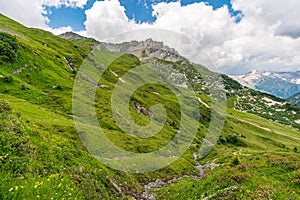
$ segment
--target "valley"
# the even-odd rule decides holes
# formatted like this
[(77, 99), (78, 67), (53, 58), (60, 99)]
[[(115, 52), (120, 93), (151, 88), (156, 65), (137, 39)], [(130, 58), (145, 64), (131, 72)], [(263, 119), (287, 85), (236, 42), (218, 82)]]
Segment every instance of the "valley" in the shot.
[[(206, 199), (300, 199), (300, 109), (297, 95), (293, 99), (294, 105), (287, 100), (246, 87), (228, 76), (209, 71), (206, 67), (191, 62), (182, 56), (175, 50), (151, 39), (144, 41), (135, 41), (118, 44), (104, 43), (72, 33), (66, 33), (58, 37), (46, 31), (26, 27), (0, 14), (0, 32), (3, 37), (0, 44), (1, 52), (7, 52), (8, 47), (16, 52), (16, 56), (9, 58), (0, 56), (0, 179), (0, 199)], [(144, 131), (140, 138), (134, 135), (136, 126), (130, 127), (127, 122), (130, 116), (132, 123), (142, 127), (152, 126)], [(102, 141), (108, 141), (127, 152), (121, 155)], [(114, 97), (120, 102), (128, 98), (128, 105), (121, 107), (112, 106)], [(132, 155), (148, 154), (157, 150), (160, 154), (156, 157), (128, 157)], [(210, 123), (216, 119), (217, 126), (221, 126), (220, 132), (210, 127)], [(157, 83), (151, 82), (138, 87), (139, 83), (150, 79), (161, 80)], [(172, 90), (161, 83), (168, 80), (175, 85)], [(115, 166), (122, 168), (128, 163), (132, 164), (129, 170), (117, 170)], [(168, 143), (172, 145), (169, 152), (160, 152)], [(181, 144), (190, 140), (190, 145), (171, 148), (177, 144)], [(288, 97), (291, 93), (286, 92), (275, 96)], [(8, 41), (15, 41), (17, 45), (13, 49)], [(295, 88), (298, 83), (285, 83), (290, 87)], [(220, 92), (216, 95), (211, 94), (212, 87)], [(156, 166), (162, 166), (168, 162), (167, 166), (154, 170)], [(103, 134), (97, 134), (100, 125)], [(220, 101), (225, 100), (225, 108)], [(109, 140), (101, 140), (104, 135)], [(157, 134), (151, 135), (152, 130)]]

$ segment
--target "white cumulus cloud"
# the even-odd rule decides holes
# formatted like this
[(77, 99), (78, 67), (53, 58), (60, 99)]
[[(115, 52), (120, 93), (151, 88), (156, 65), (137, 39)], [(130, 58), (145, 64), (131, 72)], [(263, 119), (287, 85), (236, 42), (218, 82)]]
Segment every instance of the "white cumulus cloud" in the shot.
[(31, 27), (44, 28), (42, 29), (52, 30), (48, 26), (49, 19), (44, 15), (47, 14), (46, 6), (53, 7), (59, 7), (63, 6), (77, 8), (82, 8), (86, 4), (88, 0), (0, 0), (0, 13), (1, 13), (27, 26)]
[(89, 35), (101, 40), (113, 35), (124, 32), (129, 31), (140, 25), (136, 24), (133, 20), (129, 20), (125, 13), (125, 7), (121, 6), (119, 0), (112, 0), (110, 1), (107, 0), (103, 1), (96, 1), (91, 9), (85, 11), (87, 18), (84, 24), (85, 24), (86, 28), (87, 35)]
[(40, 0), (1, 0), (0, 3), (0, 13), (1, 13), (23, 24), (27, 26), (33, 27), (46, 28), (46, 23), (50, 20), (46, 17), (42, 15), (46, 12), (45, 11), (43, 5), (42, 5)]
[(45, 30), (46, 30), (53, 33), (55, 35), (59, 35), (63, 33), (70, 32), (72, 31), (72, 27), (70, 26), (64, 26), (66, 27), (61, 27), (53, 29), (54, 28), (45, 28)]
[(86, 5), (88, 0), (43, 0), (42, 3), (43, 5), (59, 7), (62, 6), (77, 8), (83, 8), (85, 4)]
[[(125, 13), (125, 8), (121, 6), (118, 0), (106, 1), (96, 2), (90, 10), (86, 11), (87, 21), (85, 22), (87, 35), (103, 40), (112, 35), (137, 29), (150, 28), (162, 28), (178, 32), (190, 37), (200, 44), (198, 50), (205, 50), (222, 72), (233, 74), (245, 73), (251, 70), (255, 69), (275, 71), (294, 71), (299, 69), (300, 64), (299, 60), (300, 54), (300, 23), (297, 19), (300, 15), (297, 9), (300, 7), (300, 2), (296, 0), (279, 0), (275, 2), (271, 0), (255, 0), (248, 2), (241, 0), (232, 0), (232, 5), (234, 10), (242, 12), (243, 17), (239, 23), (236, 22), (236, 17), (232, 17), (226, 5), (218, 9), (213, 9), (213, 7), (203, 2), (182, 6), (180, 2), (160, 3), (153, 5), (153, 14), (157, 19), (151, 24), (140, 24), (128, 19)], [(179, 48), (178, 52), (184, 52), (184, 50)], [(196, 61), (202, 61), (192, 58)]]

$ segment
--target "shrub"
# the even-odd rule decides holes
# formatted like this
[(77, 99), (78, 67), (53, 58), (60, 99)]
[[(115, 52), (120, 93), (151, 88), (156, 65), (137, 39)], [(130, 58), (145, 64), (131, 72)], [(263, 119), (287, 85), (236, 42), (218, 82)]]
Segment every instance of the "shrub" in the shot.
[(22, 84), (24, 85), (21, 85), (21, 90), (27, 90), (28, 89), (26, 85)]
[(298, 148), (296, 147), (295, 146), (293, 150), (296, 154), (298, 152)]
[(231, 161), (230, 166), (236, 166), (240, 164), (240, 160), (238, 156), (235, 156), (237, 157), (233, 157), (235, 158)]
[(55, 88), (58, 90), (63, 90), (63, 88), (59, 83)]
[(142, 53), (142, 57), (147, 57), (147, 55), (146, 50), (143, 50)]
[(227, 142), (227, 140), (225, 136), (221, 135), (220, 136), (218, 141), (219, 145), (221, 143), (222, 144), (226, 144)]
[(7, 33), (1, 32), (0, 33), (0, 61), (4, 61), (11, 62), (15, 61), (19, 47), (19, 44), (15, 36), (13, 36)]
[(1, 109), (8, 111), (11, 111), (12, 109), (12, 107), (6, 102), (2, 102), (0, 108)]
[(11, 76), (5, 76), (4, 79), (5, 82), (9, 83), (13, 81), (13, 77)]

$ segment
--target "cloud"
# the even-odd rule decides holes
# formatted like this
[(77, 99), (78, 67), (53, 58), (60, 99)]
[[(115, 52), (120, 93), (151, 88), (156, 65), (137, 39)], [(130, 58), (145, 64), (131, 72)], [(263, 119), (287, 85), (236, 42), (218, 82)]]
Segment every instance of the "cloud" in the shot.
[[(232, 5), (234, 10), (242, 12), (243, 17), (239, 23), (236, 22), (237, 17), (231, 16), (229, 9), (226, 5), (218, 9), (213, 9), (213, 7), (203, 2), (183, 6), (178, 2), (172, 2), (168, 3), (164, 2), (153, 5), (153, 15), (157, 18), (155, 22), (151, 24), (140, 24), (128, 19), (125, 13), (125, 8), (121, 6), (118, 0), (106, 1), (96, 2), (90, 10), (86, 11), (87, 19), (85, 23), (86, 27), (86, 34), (101, 40), (118, 33), (139, 29), (148, 28), (162, 28), (178, 32), (190, 37), (199, 44), (199, 47), (192, 47), (192, 48), (205, 51), (217, 65), (221, 72), (232, 74), (242, 74), (254, 69), (277, 71), (281, 71), (298, 70), (300, 65), (299, 59), (300, 55), (300, 22), (296, 20), (299, 16), (297, 8), (300, 6), (298, 0), (279, 0), (275, 2), (271, 0), (254, 0), (250, 3), (242, 0), (232, 0)], [(186, 52), (186, 50), (179, 48), (178, 52)], [(194, 59), (200, 63), (201, 60)]]
[(106, 0), (104, 1), (96, 1), (91, 9), (85, 11), (85, 15), (86, 13), (87, 18), (84, 24), (86, 27), (87, 36), (88, 35), (92, 36), (100, 40), (102, 40), (108, 37), (119, 33), (128, 31), (132, 30), (136, 28), (141, 25), (135, 24), (134, 20), (129, 20), (125, 13), (125, 7), (121, 6), (119, 0), (112, 0), (110, 1)]
[(272, 0), (263, 0), (265, 1), (257, 0), (252, 0), (250, 4), (243, 0), (232, 0), (232, 5), (235, 10), (241, 10), (245, 16), (247, 20), (267, 26), (271, 27), (274, 26), (275, 28), (274, 33), (277, 35), (286, 35), (291, 37), (296, 38), (300, 37), (300, 24), (298, 20), (299, 14), (299, 8), (300, 4), (298, 0), (278, 0), (275, 2)]
[(34, 27), (44, 28), (48, 27), (46, 25), (49, 20), (48, 19), (48, 18), (43, 15), (45, 12), (44, 8), (40, 0), (1, 0), (0, 3), (0, 12), (5, 15), (27, 26)]
[(229, 73), (244, 73), (250, 70), (256, 69), (270, 71), (294, 71), (299, 70), (300, 63), (298, 58), (300, 54), (300, 44), (299, 31), (300, 23), (295, 20), (299, 15), (297, 9), (300, 4), (297, 0), (279, 0), (275, 2), (268, 0), (262, 1), (254, 0), (247, 4), (243, 1), (239, 0), (232, 0), (233, 9), (242, 11), (244, 16), (240, 23), (236, 24), (232, 27), (234, 31), (233, 38), (226, 40), (223, 45), (217, 46), (209, 51), (222, 67), (222, 71)]
[(46, 30), (53, 33), (55, 35), (59, 35), (63, 33), (70, 32), (72, 31), (72, 27), (71, 26), (67, 26), (65, 27), (60, 27), (55, 29), (51, 28), (48, 28), (44, 29)]
[(88, 0), (43, 0), (42, 3), (44, 5), (58, 7), (63, 6), (77, 8), (83, 8), (85, 4), (86, 5)]
[(82, 8), (87, 2), (87, 0), (0, 0), (0, 13), (1, 13), (27, 26), (41, 28), (50, 30), (47, 24), (49, 20), (45, 15), (47, 14), (46, 7), (59, 7), (63, 6), (77, 8)]

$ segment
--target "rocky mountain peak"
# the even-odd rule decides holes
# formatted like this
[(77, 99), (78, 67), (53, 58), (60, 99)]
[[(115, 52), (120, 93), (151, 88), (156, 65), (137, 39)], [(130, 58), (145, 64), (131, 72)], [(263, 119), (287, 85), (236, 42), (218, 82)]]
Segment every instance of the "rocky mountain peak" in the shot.
[(68, 32), (61, 34), (58, 36), (67, 40), (73, 40), (82, 39), (86, 39), (86, 38), (80, 35), (73, 32)]
[(162, 42), (158, 42), (154, 40), (150, 38), (144, 41), (134, 41), (121, 43), (117, 44), (111, 43), (102, 43), (108, 50), (116, 52), (121, 52), (130, 53), (138, 57), (143, 61), (146, 61), (151, 60), (154, 58), (164, 59), (165, 60), (174, 62), (185, 59), (176, 51), (176, 50), (167, 46)]

